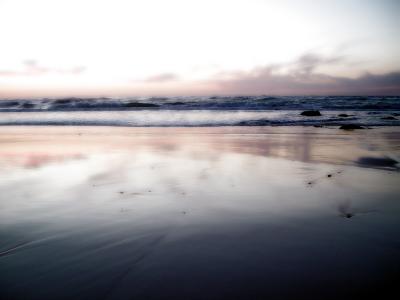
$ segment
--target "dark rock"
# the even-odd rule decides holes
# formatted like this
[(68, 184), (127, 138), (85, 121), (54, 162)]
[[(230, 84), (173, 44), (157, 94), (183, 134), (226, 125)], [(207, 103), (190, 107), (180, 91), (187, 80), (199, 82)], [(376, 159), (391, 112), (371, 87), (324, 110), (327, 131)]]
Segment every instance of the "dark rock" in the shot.
[(391, 158), (387, 157), (360, 157), (357, 162), (358, 164), (363, 166), (378, 167), (394, 167), (398, 162), (395, 160)]
[(387, 116), (385, 117), (381, 117), (382, 120), (398, 120), (398, 119), (392, 116)]
[(348, 117), (351, 115), (345, 114), (339, 114), (338, 117)]
[(168, 104), (172, 105), (183, 105), (186, 103), (178, 101), (176, 102), (172, 102)]
[(400, 116), (400, 113), (392, 113), (393, 116)]
[(366, 128), (359, 125), (353, 124), (344, 124), (346, 125), (342, 125), (339, 129), (346, 130), (364, 129)]
[(303, 116), (321, 116), (321, 113), (317, 110), (310, 110), (308, 111), (304, 111), (300, 114)]
[(324, 125), (313, 125), (313, 127), (320, 128), (324, 127), (322, 126)]

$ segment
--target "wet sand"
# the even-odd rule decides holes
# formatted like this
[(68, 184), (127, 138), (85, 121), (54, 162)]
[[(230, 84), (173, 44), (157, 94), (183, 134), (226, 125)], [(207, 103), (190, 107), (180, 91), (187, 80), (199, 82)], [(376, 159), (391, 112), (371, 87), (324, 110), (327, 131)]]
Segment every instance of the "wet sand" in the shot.
[(357, 299), (368, 296), (381, 298), (393, 291), (400, 272), (400, 174), (397, 163), (400, 157), (400, 127), (390, 127), (351, 131), (345, 131), (334, 128), (288, 127), (142, 128), (86, 127), (21, 127), (0, 127), (0, 299), (333, 299)]

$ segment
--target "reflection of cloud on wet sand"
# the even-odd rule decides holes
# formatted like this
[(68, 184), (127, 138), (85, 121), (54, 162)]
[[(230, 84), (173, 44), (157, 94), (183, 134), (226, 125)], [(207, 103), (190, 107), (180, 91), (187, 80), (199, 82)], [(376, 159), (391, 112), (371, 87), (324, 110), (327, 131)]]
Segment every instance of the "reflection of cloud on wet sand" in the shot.
[(63, 163), (70, 160), (78, 160), (83, 159), (86, 157), (80, 153), (72, 154), (63, 154), (41, 153), (20, 153), (16, 154), (12, 153), (0, 153), (0, 165), (7, 166), (19, 167), (33, 169), (39, 168), (49, 164), (58, 163)]
[[(217, 162), (222, 156), (228, 153), (235, 153), (266, 157), (274, 157), (305, 162), (321, 162), (335, 164), (357, 164), (358, 158), (371, 156), (371, 148), (364, 146), (373, 143), (373, 151), (392, 151), (397, 145), (393, 140), (397, 137), (389, 134), (383, 129), (375, 129), (375, 132), (382, 131), (382, 133), (374, 135), (374, 139), (370, 139), (369, 132), (361, 132), (345, 133), (334, 129), (316, 128), (275, 128), (261, 127), (228, 129), (220, 128), (106, 128), (75, 128), (43, 128), (43, 134), (36, 132), (34, 128), (25, 128), (26, 133), (16, 131), (14, 135), (6, 132), (0, 138), (2, 145), (0, 152), (0, 163), (23, 165), (27, 167), (35, 167), (52, 162), (61, 162), (71, 159), (78, 159), (96, 154), (117, 154), (122, 153), (129, 154), (129, 161), (137, 159), (143, 160), (142, 154), (156, 152), (168, 156), (189, 157), (195, 160), (205, 160)], [(22, 140), (30, 141), (31, 149), (27, 150)], [(56, 134), (50, 139), (46, 139), (47, 134)], [(125, 168), (118, 165), (114, 168), (121, 170)], [(356, 138), (357, 143), (348, 143)], [(62, 136), (57, 136), (59, 132), (63, 132)], [(31, 131), (36, 133), (28, 135)]]

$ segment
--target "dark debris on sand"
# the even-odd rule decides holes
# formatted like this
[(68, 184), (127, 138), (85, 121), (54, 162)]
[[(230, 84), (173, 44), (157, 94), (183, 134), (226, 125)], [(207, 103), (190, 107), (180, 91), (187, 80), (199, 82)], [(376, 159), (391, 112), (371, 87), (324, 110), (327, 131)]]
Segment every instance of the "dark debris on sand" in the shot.
[(311, 187), (312, 186), (321, 180), (323, 180), (327, 178), (333, 178), (334, 176), (334, 174), (340, 174), (343, 172), (341, 171), (336, 171), (329, 173), (322, 177), (316, 178), (313, 180), (307, 182), (307, 185)]
[(346, 200), (344, 201), (338, 205), (338, 211), (340, 216), (344, 218), (351, 218), (355, 215), (353, 211), (352, 210), (351, 205), (351, 201), (350, 200)]
[(342, 214), (341, 216), (347, 218), (351, 218), (355, 215), (352, 213), (344, 213), (346, 214)]

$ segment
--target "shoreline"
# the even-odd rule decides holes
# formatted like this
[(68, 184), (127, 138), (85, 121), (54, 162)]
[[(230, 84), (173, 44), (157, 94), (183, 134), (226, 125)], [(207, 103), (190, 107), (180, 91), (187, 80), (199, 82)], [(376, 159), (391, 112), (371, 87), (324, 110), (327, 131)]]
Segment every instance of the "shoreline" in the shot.
[(176, 128), (13, 126), (0, 129), (0, 289), (5, 298), (12, 299), (97, 299), (107, 297), (113, 299), (200, 299), (211, 298), (248, 299), (249, 295), (272, 299), (293, 298), (352, 299), (361, 295), (386, 295), (395, 290), (400, 262), (397, 246), (400, 241), (399, 169), (389, 158), (398, 160), (400, 153), (400, 127), (349, 131), (309, 127), (216, 127)]

